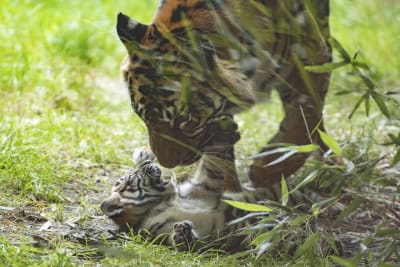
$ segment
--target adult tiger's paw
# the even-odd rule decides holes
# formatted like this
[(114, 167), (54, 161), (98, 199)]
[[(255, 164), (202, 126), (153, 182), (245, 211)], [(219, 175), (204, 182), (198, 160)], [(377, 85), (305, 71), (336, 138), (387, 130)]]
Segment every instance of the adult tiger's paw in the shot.
[(171, 242), (174, 247), (179, 251), (190, 251), (193, 247), (194, 243), (198, 238), (198, 234), (194, 231), (193, 227), (193, 223), (190, 221), (186, 220), (184, 221), (178, 222), (173, 225), (173, 232), (171, 236)]
[(231, 116), (224, 115), (214, 119), (208, 123), (208, 130), (209, 134), (213, 136), (214, 143), (219, 144), (235, 144), (240, 138), (240, 134), (238, 131), (238, 126)]

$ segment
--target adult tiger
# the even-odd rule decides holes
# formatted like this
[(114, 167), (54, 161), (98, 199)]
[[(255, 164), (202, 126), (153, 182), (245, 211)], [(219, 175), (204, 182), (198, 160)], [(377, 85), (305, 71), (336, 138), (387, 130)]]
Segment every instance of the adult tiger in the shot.
[[(304, 66), (325, 64), (331, 60), (331, 49), (327, 41), (329, 37), (329, 0), (162, 0), (151, 25), (143, 25), (122, 14), (118, 15), (117, 31), (128, 52), (128, 56), (122, 66), (123, 77), (129, 90), (132, 106), (137, 114), (143, 119), (148, 129), (151, 148), (162, 165), (170, 168), (180, 165), (186, 165), (197, 161), (210, 146), (220, 146), (214, 139), (215, 131), (210, 122), (221, 116), (232, 116), (259, 101), (272, 89), (277, 89), (282, 100), (285, 113), (278, 133), (268, 142), (302, 145), (314, 142), (321, 143), (316, 130), (323, 129), (322, 110), (329, 82), (329, 73), (318, 74), (306, 71)], [(255, 187), (268, 187), (279, 181), (282, 176), (288, 177), (304, 164), (308, 153), (299, 153), (276, 163), (279, 154), (267, 152), (272, 148), (267, 145), (250, 167), (249, 177)], [(231, 155), (225, 178), (225, 191), (242, 191), (235, 172), (233, 150), (234, 142), (222, 141)]]

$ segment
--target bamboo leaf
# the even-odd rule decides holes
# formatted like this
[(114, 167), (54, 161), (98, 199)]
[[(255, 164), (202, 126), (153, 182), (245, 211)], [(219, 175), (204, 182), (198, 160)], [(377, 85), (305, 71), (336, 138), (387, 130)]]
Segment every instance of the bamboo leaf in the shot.
[(358, 73), (359, 75), (362, 79), (370, 91), (373, 91), (376, 87), (374, 83), (371, 79), (360, 72)]
[(343, 61), (340, 62), (326, 63), (322, 65), (309, 66), (305, 66), (304, 69), (311, 72), (316, 73), (325, 73), (330, 72), (336, 69), (344, 66), (349, 64), (349, 62)]
[(309, 145), (295, 146), (288, 146), (287, 148), (290, 150), (294, 150), (299, 153), (310, 153), (318, 150), (319, 148), (319, 146), (314, 144), (307, 144)]
[(369, 94), (367, 93), (365, 93), (358, 101), (348, 117), (350, 120), (354, 114), (359, 107), (365, 99), (369, 97)]
[(315, 180), (315, 179), (318, 175), (318, 170), (316, 170), (312, 172), (304, 179), (292, 190), (291, 191), (290, 193), (292, 193), (296, 191), (300, 188), (309, 183)]
[(400, 149), (399, 147), (395, 155), (396, 156), (394, 156), (390, 166), (392, 167), (396, 165), (400, 160)]
[(275, 231), (273, 230), (268, 232), (267, 232), (257, 236), (258, 237), (254, 238), (250, 244), (251, 245), (256, 245), (254, 246), (258, 247), (263, 243), (271, 240), (275, 233)]
[(318, 130), (321, 139), (333, 152), (333, 153), (337, 155), (337, 156), (341, 156), (342, 155), (342, 151), (338, 143), (330, 136), (326, 133), (320, 130)]
[(385, 94), (386, 96), (393, 95), (399, 95), (400, 94), (400, 90), (388, 90), (390, 91), (386, 91)]
[(313, 233), (313, 234), (309, 236), (303, 244), (299, 247), (297, 249), (294, 255), (295, 258), (297, 258), (304, 254), (306, 252), (313, 248), (316, 245), (320, 238), (320, 233)]
[(299, 225), (304, 223), (305, 222), (309, 219), (309, 217), (305, 215), (300, 215), (296, 217), (292, 222), (293, 225)]
[(393, 236), (393, 237), (397, 235), (400, 235), (400, 230), (398, 229), (384, 229), (382, 230), (377, 230), (376, 233), (375, 233), (377, 237)]
[(227, 204), (239, 209), (251, 212), (270, 212), (274, 210), (266, 206), (252, 203), (249, 203), (231, 200), (222, 200)]
[(272, 242), (263, 242), (265, 243), (261, 244), (257, 252), (256, 259), (257, 259), (263, 254), (272, 246)]
[(345, 267), (357, 267), (358, 265), (358, 263), (353, 259), (347, 259), (336, 256), (331, 256), (331, 259), (340, 265), (344, 266)]
[(366, 115), (368, 118), (370, 111), (370, 100), (369, 95), (367, 98), (366, 96), (364, 103), (365, 107)]
[(343, 95), (347, 94), (352, 93), (355, 91), (353, 90), (340, 90), (342, 91), (338, 91), (338, 92), (334, 94), (337, 95)]
[(347, 62), (351, 62), (351, 58), (349, 54), (339, 42), (335, 38), (331, 37), (329, 40), (329, 41), (334, 48), (339, 52), (343, 59)]
[(366, 63), (358, 61), (352, 61), (352, 65), (359, 68), (364, 69), (369, 69), (369, 67)]
[(352, 58), (352, 63), (354, 63), (354, 62), (357, 58), (359, 54), (359, 50), (356, 50)]
[(255, 159), (268, 156), (274, 154), (281, 153), (285, 153), (291, 150), (286, 147), (279, 147), (274, 149), (273, 149), (263, 152), (259, 153), (254, 156), (253, 156), (248, 159)]
[(388, 107), (387, 107), (385, 102), (383, 96), (377, 93), (373, 93), (372, 96), (375, 102), (378, 106), (381, 112), (389, 119), (390, 119), (390, 113)]
[(253, 212), (241, 217), (228, 222), (227, 224), (229, 225), (233, 225), (239, 223), (240, 223), (248, 219), (255, 217), (268, 215), (268, 213), (264, 212)]
[(321, 211), (323, 209), (328, 206), (332, 203), (337, 200), (337, 198), (336, 196), (332, 196), (332, 197), (325, 199), (322, 200), (317, 202), (312, 205), (312, 211), (314, 216), (318, 215)]
[(290, 157), (297, 153), (298, 152), (294, 150), (290, 150), (292, 151), (289, 151), (281, 156), (275, 160), (265, 165), (265, 167), (270, 166), (277, 164), (278, 164), (284, 161)]
[(338, 222), (339, 222), (344, 218), (346, 217), (354, 211), (364, 202), (364, 198), (363, 197), (359, 197), (355, 199), (339, 214), (339, 215), (333, 223), (333, 226), (336, 226)]
[(289, 193), (286, 181), (284, 177), (282, 176), (281, 186), (281, 190), (282, 198), (281, 200), (282, 206), (287, 206), (287, 205), (289, 198)]
[(286, 153), (291, 152), (291, 153), (295, 152), (300, 153), (310, 153), (318, 150), (320, 146), (312, 144), (298, 146), (282, 144), (280, 145), (287, 145), (283, 147), (279, 147), (256, 154), (255, 156), (249, 157), (249, 159), (255, 159), (268, 156), (273, 154)]
[(339, 249), (337, 248), (336, 241), (335, 243), (336, 238), (335, 238), (331, 235), (327, 233), (324, 233), (323, 236), (324, 239), (328, 244), (335, 252), (335, 253), (339, 254)]
[(390, 133), (388, 135), (392, 142), (392, 144), (393, 144), (399, 143), (400, 145), (400, 135), (399, 133), (399, 137), (396, 137), (394, 134)]

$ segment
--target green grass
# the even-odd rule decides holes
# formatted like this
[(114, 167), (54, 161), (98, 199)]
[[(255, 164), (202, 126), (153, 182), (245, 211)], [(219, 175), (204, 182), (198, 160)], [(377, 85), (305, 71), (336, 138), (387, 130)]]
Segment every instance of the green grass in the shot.
[[(98, 204), (107, 187), (99, 186), (99, 181), (106, 184), (112, 181), (107, 178), (112, 177), (131, 165), (131, 153), (134, 147), (147, 144), (145, 126), (131, 111), (129, 101), (119, 81), (119, 65), (125, 53), (114, 31), (116, 15), (120, 11), (128, 14), (143, 22), (150, 22), (157, 5), (157, 1), (67, 1), (5, 1), (0, 9), (0, 78), (0, 206), (18, 208), (34, 214), (42, 214), (46, 219), (54, 222), (77, 218), (76, 224), (85, 227), (94, 218), (101, 215)], [(0, 261), (0, 266), (94, 266), (98, 263), (105, 266), (132, 266), (136, 264), (143, 266), (228, 266), (241, 265), (256, 266), (260, 264), (253, 257), (225, 256), (215, 254), (197, 255), (179, 253), (143, 242), (121, 241), (110, 244), (106, 250), (110, 255), (98, 260), (91, 244), (82, 244), (55, 236), (46, 237), (49, 243), (42, 247), (35, 247), (32, 238), (44, 222), (33, 223), (32, 230), (25, 227), (29, 220), (16, 221), (0, 210)], [(382, 92), (400, 88), (400, 27), (400, 7), (395, 0), (359, 0), (353, 1), (337, 0), (332, 2), (332, 33), (351, 53), (360, 49), (373, 70), (373, 77)], [(346, 119), (360, 94), (356, 93), (345, 96), (336, 96), (336, 92), (349, 88), (361, 91), (365, 89), (360, 81), (347, 74), (347, 70), (339, 70), (334, 73), (325, 113), (330, 134), (340, 141), (349, 143), (346, 150), (350, 157), (357, 157), (363, 150), (371, 157), (390, 154), (392, 150), (383, 149), (380, 145), (386, 137), (389, 127), (399, 123), (396, 119), (388, 121), (373, 107), (370, 117), (366, 118), (362, 108), (351, 121)], [(238, 154), (244, 164), (249, 163), (244, 159), (265, 144), (278, 127), (279, 119), (282, 115), (276, 95), (271, 99), (271, 104), (259, 106), (238, 117), (243, 138), (238, 145)], [(323, 263), (327, 260), (302, 257), (295, 264), (306, 266)], [(264, 257), (264, 265), (280, 265), (272, 257)], [(259, 120), (258, 125), (265, 125), (261, 129), (253, 126), (255, 115)], [(400, 114), (393, 108), (394, 115)]]

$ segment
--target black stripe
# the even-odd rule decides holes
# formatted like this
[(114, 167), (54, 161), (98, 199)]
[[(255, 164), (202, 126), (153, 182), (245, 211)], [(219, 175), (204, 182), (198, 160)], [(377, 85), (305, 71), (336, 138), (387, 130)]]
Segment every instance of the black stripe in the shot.
[(187, 13), (187, 7), (183, 7), (180, 5), (178, 5), (171, 13), (170, 22), (173, 23), (177, 22), (181, 20), (182, 13)]
[(211, 98), (200, 92), (199, 91), (198, 96), (201, 102), (202, 103), (206, 105), (208, 107), (214, 108), (214, 102)]
[(146, 34), (148, 26), (140, 23), (135, 22), (135, 24), (131, 21), (129, 17), (121, 13), (119, 13), (117, 19), (117, 32), (120, 39), (123, 43), (127, 43), (131, 41), (135, 41), (140, 42)]

